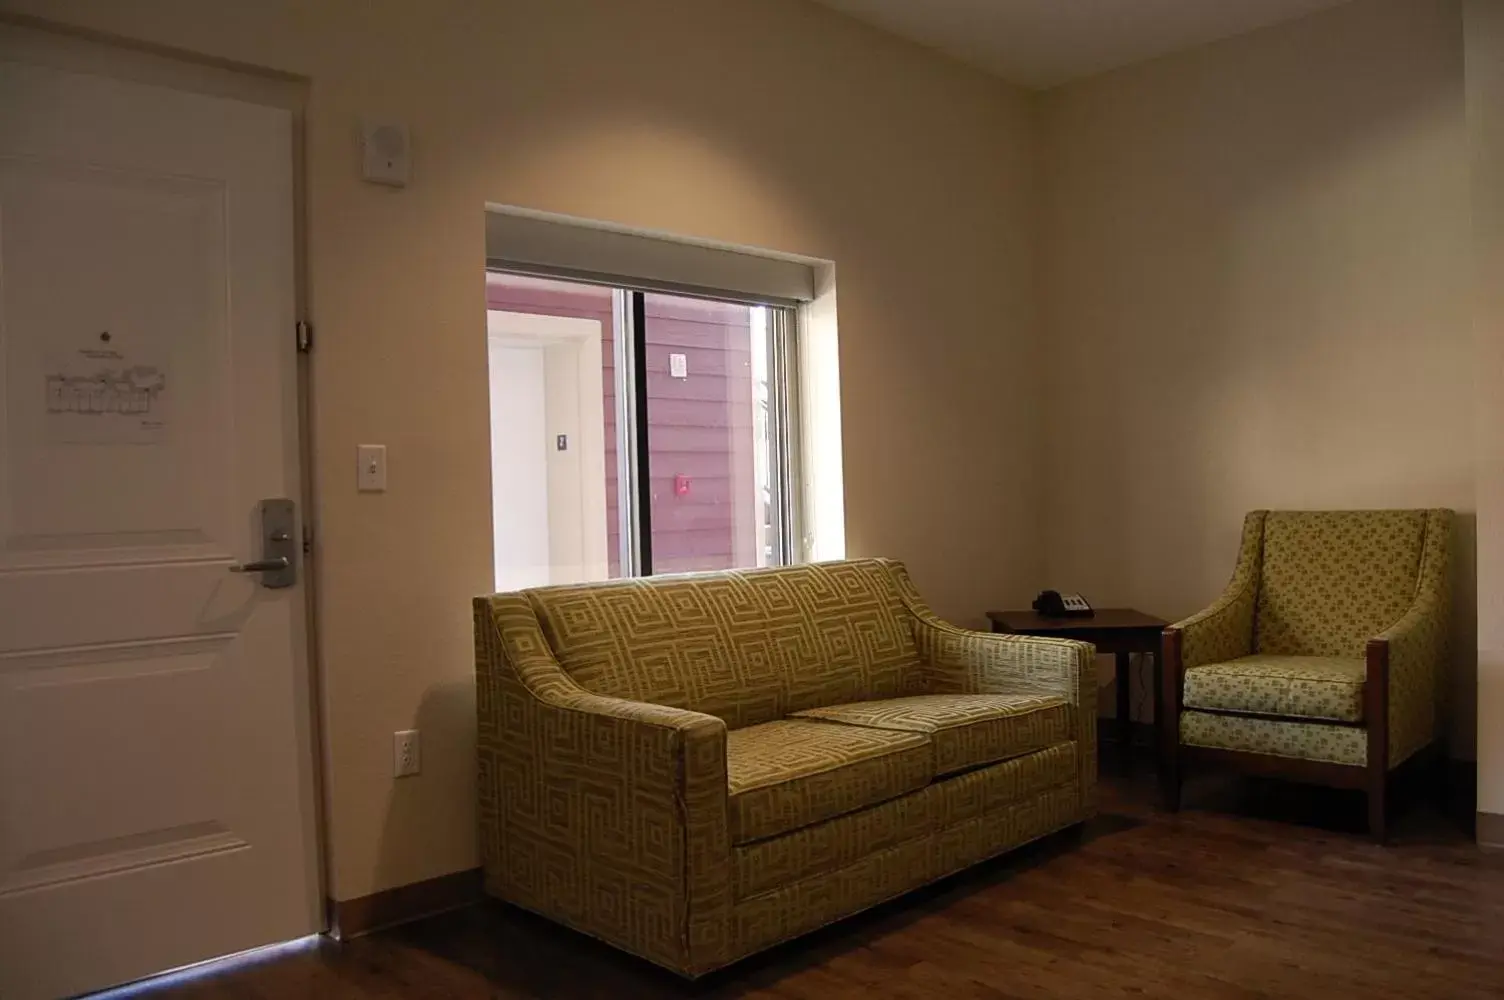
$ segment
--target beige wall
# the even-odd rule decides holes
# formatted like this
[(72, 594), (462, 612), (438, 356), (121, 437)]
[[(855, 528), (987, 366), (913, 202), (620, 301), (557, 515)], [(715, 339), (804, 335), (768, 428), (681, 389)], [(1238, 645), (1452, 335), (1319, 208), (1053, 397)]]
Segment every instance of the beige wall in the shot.
[(1460, 6), (1452, 0), (1366, 0), (1318, 15), (1068, 86), (1043, 99), (1042, 173), (1047, 191), (1041, 268), (1049, 400), (1043, 519), (1050, 581), (1105, 605), (1130, 604), (1173, 618), (1192, 612), (1218, 594), (1230, 575), (1242, 513), (1260, 507), (1450, 506), (1464, 512), (1459, 577), (1456, 751), (1471, 753), (1473, 689), (1473, 352), (1468, 313), (1468, 183)]
[[(1504, 513), (1504, 488), (1474, 470), (1504, 456), (1504, 443), (1473, 431), (1496, 373), (1469, 335), (1468, 132), (1463, 118), (1462, 17), (1457, 0), (1372, 0), (1074, 85), (1038, 100), (798, 0), (320, 0), (0, 0), (1, 9), (308, 78), (309, 289), (320, 338), (312, 367), (332, 893), (341, 900), (474, 865), (470, 595), (490, 588), (489, 489), (482, 205), (505, 203), (833, 259), (838, 266), (848, 551), (904, 557), (941, 611), (973, 625), (986, 605), (1019, 602), (1043, 582), (1177, 617), (1204, 604), (1227, 578), (1241, 512), (1255, 506), (1445, 505)], [(415, 144), (413, 186), (398, 193), (358, 181), (355, 119), (371, 112), (408, 122)], [(1466, 519), (1460, 582), (1460, 752), (1472, 749), (1472, 520)], [(391, 491), (378, 497), (354, 492), (353, 447), (373, 440), (390, 446)], [(390, 778), (390, 733), (415, 726), (424, 732), (424, 775), (398, 784)], [(1492, 732), (1480, 739), (1480, 802), (1504, 813), (1504, 746)], [(1482, 629), (1487, 667), (1479, 710), (1504, 708), (1504, 637)], [(1504, 114), (1474, 133), (1474, 164), (1501, 173), (1491, 135)], [(1485, 601), (1504, 567), (1497, 544), (1483, 551)], [(653, 38), (652, 57), (631, 59), (631, 38)], [(1497, 82), (1468, 81), (1504, 110)], [(1504, 258), (1504, 240), (1483, 236), (1490, 259)]]
[[(320, 335), (313, 362), (320, 644), (325, 689), (332, 894), (343, 899), (475, 865), (472, 664), (468, 598), (489, 589), (491, 571), (482, 207), (488, 200), (832, 259), (838, 267), (848, 551), (903, 557), (940, 610), (975, 623), (987, 605), (1024, 598), (1043, 560), (1034, 534), (1000, 529), (1033, 518), (1034, 382), (1008, 375), (1033, 368), (1027, 208), (1032, 201), (1026, 100), (996, 81), (799, 0), (261, 0), (3, 0), (3, 8), (177, 49), (307, 76), (310, 307)], [(354, 129), (361, 113), (393, 116), (412, 127), (413, 185), (400, 192), (360, 183)], [(356, 495), (353, 456), (357, 442), (386, 442), (391, 459), (388, 494)], [(390, 776), (392, 731), (417, 726), (424, 733), (424, 775), (395, 784)]]
[[(1478, 534), (1478, 664), (1477, 711), (1478, 811), (1504, 816), (1504, 682), (1504, 533), (1496, 528), (1504, 519), (1504, 136), (1504, 5), (1495, 0), (1468, 0), (1465, 6), (1467, 109), (1472, 171), (1474, 315), (1476, 398), (1477, 512), (1485, 529)], [(1480, 838), (1503, 828), (1497, 823), (1479, 825)]]

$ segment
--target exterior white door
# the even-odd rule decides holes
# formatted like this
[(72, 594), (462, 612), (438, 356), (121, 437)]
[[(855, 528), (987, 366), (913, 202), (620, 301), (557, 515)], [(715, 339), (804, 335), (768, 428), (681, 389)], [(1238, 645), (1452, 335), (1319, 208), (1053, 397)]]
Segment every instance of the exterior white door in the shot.
[(321, 927), (304, 583), (268, 590), (257, 575), (230, 573), (231, 564), (261, 556), (259, 501), (299, 497), (291, 117), (287, 110), (16, 63), (0, 63), (0, 698), (0, 997), (16, 1000), (77, 994), (317, 931)]
[(550, 525), (544, 349), (540, 346), (517, 346), (492, 342), (488, 353), (491, 396), (491, 438), (493, 485), (493, 537), (495, 585), (500, 592), (550, 584)]
[(606, 492), (605, 403), (602, 362), (602, 324), (597, 319), (491, 310), (487, 314), (491, 396), (493, 523), (496, 587), (499, 592), (532, 586), (604, 580), (610, 577)]

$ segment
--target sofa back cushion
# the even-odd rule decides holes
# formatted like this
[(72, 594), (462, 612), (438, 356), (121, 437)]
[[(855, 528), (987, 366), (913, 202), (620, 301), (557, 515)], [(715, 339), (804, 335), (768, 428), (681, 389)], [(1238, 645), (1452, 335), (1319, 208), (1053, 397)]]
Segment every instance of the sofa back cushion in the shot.
[(1270, 511), (1265, 520), (1262, 567), (1256, 614), (1256, 649), (1262, 654), (1349, 657), (1364, 656), (1366, 641), (1400, 619), (1415, 598), (1427, 515), (1426, 510), (1368, 510), (1364, 511)]
[(837, 703), (917, 693), (922, 685), (911, 620), (888, 563), (869, 559), (761, 570), (744, 570), (541, 588), (526, 592), (544, 633), (562, 667), (583, 687), (600, 694), (694, 710), (721, 717), (733, 729), (778, 719), (794, 711)]

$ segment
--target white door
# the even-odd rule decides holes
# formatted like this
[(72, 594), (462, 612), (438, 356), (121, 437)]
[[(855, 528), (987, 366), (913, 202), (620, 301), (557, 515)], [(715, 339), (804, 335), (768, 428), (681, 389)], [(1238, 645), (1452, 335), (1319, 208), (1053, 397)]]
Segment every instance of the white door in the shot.
[(495, 579), (498, 590), (609, 579), (610, 574), (606, 495), (605, 410), (601, 322), (592, 319), (488, 310), (488, 345), (490, 366)]
[(493, 480), (493, 520), (495, 587), (502, 592), (550, 584), (550, 540), (544, 351), (541, 347), (511, 346), (494, 343), (490, 345), (489, 370), (491, 385), (491, 437)]
[(97, 77), (0, 62), (0, 700), (0, 997), (13, 1000), (77, 994), (320, 929), (303, 581), (287, 589), (266, 589), (256, 575), (230, 573), (232, 563), (261, 556), (258, 504), (263, 498), (299, 498), (293, 267), (291, 118), (285, 110)]

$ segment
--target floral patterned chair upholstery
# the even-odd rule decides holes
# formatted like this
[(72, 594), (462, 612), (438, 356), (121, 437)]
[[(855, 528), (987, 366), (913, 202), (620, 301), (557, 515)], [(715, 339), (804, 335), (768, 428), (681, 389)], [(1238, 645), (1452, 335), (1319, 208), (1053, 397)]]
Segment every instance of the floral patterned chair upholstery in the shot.
[(1448, 655), (1452, 510), (1255, 511), (1246, 515), (1237, 565), (1226, 591), (1211, 607), (1166, 629), (1163, 642), (1166, 719), (1161, 728), (1161, 776), (1167, 808), (1178, 809), (1183, 768), (1190, 762), (1213, 763), (1259, 774), (1367, 791), (1369, 827), (1375, 839), (1385, 839), (1390, 774), (1408, 762), (1418, 765), (1439, 752)]

